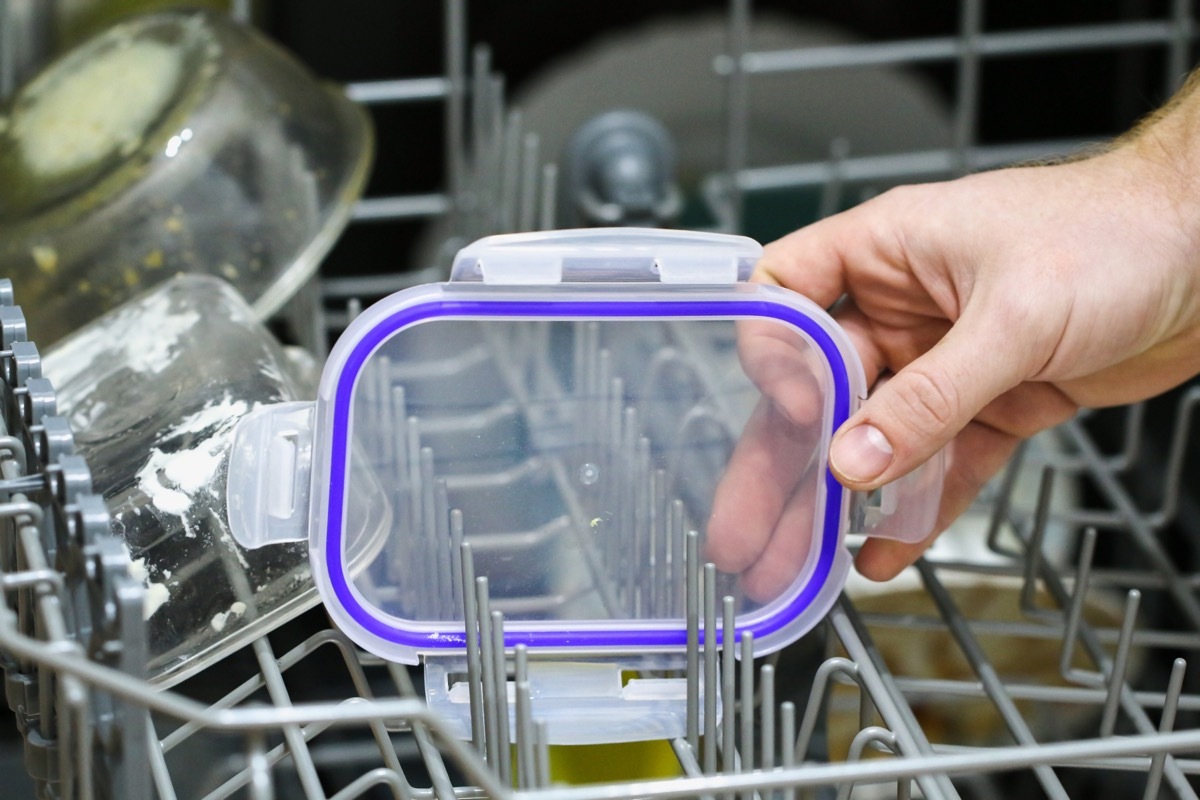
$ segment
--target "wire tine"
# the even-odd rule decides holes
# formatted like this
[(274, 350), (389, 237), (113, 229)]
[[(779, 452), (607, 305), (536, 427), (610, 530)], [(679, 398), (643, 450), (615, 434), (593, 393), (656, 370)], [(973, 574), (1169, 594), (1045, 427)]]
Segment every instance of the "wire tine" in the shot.
[(489, 80), (489, 107), (491, 131), (488, 142), (488, 152), (486, 160), (488, 164), (488, 173), (493, 185), (488, 188), (486, 201), (489, 205), (489, 233), (505, 232), (503, 225), (504, 221), (505, 183), (504, 179), (505, 169), (506, 136), (505, 115), (505, 79), (501, 76), (491, 76)]
[(539, 230), (551, 230), (555, 228), (556, 222), (556, 213), (558, 174), (558, 166), (551, 162), (542, 167), (541, 203), (539, 225)]
[(1042, 472), (1032, 531), (1027, 545), (1024, 566), (1024, 577), (1020, 599), (1021, 610), (1027, 614), (1036, 615), (1042, 610), (1037, 608), (1036, 601), (1037, 582), (1040, 571), (1042, 555), (1042, 547), (1053, 494), (1056, 471), (1047, 465)]
[(1022, 441), (1013, 455), (1005, 471), (996, 497), (993, 502), (986, 539), (988, 550), (1002, 555), (1015, 556), (1018, 555), (1005, 549), (1000, 545), (999, 537), (1002, 527), (1008, 521), (1011, 499), (1027, 453), (1028, 441)]
[(534, 788), (536, 779), (533, 766), (535, 760), (534, 751), (535, 746), (531, 715), (531, 689), (528, 681), (515, 681), (516, 719), (517, 779), (519, 788)]
[(718, 633), (716, 623), (716, 566), (708, 562), (704, 567), (704, 665), (703, 669), (704, 685), (704, 746), (703, 769), (706, 774), (717, 774), (717, 699), (718, 671), (717, 667), (718, 647)]
[(451, 576), (453, 597), (452, 616), (456, 613), (465, 614), (465, 606), (464, 601), (468, 598), (464, 592), (465, 587), (473, 584), (473, 578), (464, 582), (463, 559), (461, 555), (464, 538), (464, 523), (462, 509), (451, 509), (449, 513), (450, 541), (451, 553), (460, 553), (460, 558), (452, 558), (452, 572)]
[(750, 0), (730, 0), (729, 14), (727, 24), (727, 45), (731, 68), (725, 87), (725, 105), (726, 129), (725, 154), (727, 182), (728, 219), (723, 221), (728, 232), (738, 232), (741, 228), (741, 221), (743, 201), (739, 180), (740, 172), (746, 164), (749, 120), (749, 109), (747, 73), (743, 68), (742, 59), (749, 45)]
[(1081, 682), (1089, 682), (1083, 672), (1072, 667), (1075, 647), (1079, 632), (1097, 538), (1096, 528), (1089, 528), (1085, 530), (1081, 546), (1079, 562), (1077, 569), (1063, 636), (1059, 667), (1060, 674), (1066, 679)]
[(1127, 470), (1136, 460), (1140, 451), (1142, 426), (1145, 414), (1146, 402), (1137, 402), (1129, 405), (1127, 409), (1125, 428), (1125, 436), (1120, 454), (1110, 459), (1113, 469), (1119, 471)]
[(736, 704), (736, 635), (734, 605), (734, 597), (726, 596), (723, 601), (722, 664), (722, 684), (723, 715), (721, 745), (723, 773), (732, 775), (735, 771), (736, 755)]
[(421, 502), (422, 498), (420, 451), (420, 430), (419, 421), (416, 416), (410, 416), (407, 421), (407, 456), (409, 463), (408, 469), (411, 480), (409, 487), (410, 519), (411, 530), (420, 532), (423, 522)]
[(490, 88), (491, 54), (488, 45), (480, 44), (474, 47), (472, 52), (471, 103), (472, 144), (474, 167), (477, 171), (486, 157), (484, 145), (488, 138), (489, 132), (490, 110), (488, 106), (490, 98)]
[(635, 560), (635, 569), (639, 574), (633, 584), (633, 594), (632, 601), (635, 619), (644, 618), (647, 599), (645, 592), (646, 587), (652, 586), (652, 576), (648, 571), (652, 560), (648, 555), (652, 550), (653, 545), (650, 536), (650, 503), (653, 496), (650, 443), (648, 437), (642, 436), (637, 441), (635, 497), (635, 531), (632, 549)]
[(539, 196), (538, 189), (538, 180), (540, 176), (540, 137), (535, 133), (525, 133), (522, 150), (519, 213), (518, 227), (520, 231), (531, 231), (535, 229)]
[[(781, 704), (779, 711), (780, 719), (781, 746), (780, 750), (781, 766), (785, 770), (794, 767), (796, 763), (796, 749), (795, 744), (796, 738), (796, 710), (793, 702), (788, 701)], [(782, 800), (795, 800), (796, 794), (794, 789), (789, 788), (783, 791)]]
[(670, 597), (671, 553), (671, 540), (672, 532), (669, 495), (670, 477), (665, 469), (658, 468), (655, 472), (657, 480), (654, 485), (657, 493), (655, 500), (657, 525), (655, 562), (657, 569), (657, 573), (654, 584), (655, 600), (655, 616), (663, 617), (671, 615)]
[[(391, 362), (388, 356), (381, 354), (375, 357), (374, 369), (368, 371), (364, 378), (364, 388), (370, 391), (370, 407), (372, 414), (371, 431), (385, 431), (390, 422), (392, 396), (390, 391), (391, 379)], [(391, 453), (387, 437), (380, 436), (366, 443), (373, 451), (373, 462), (389, 466)]]
[(495, 664), (493, 652), (492, 620), (488, 588), (488, 579), (481, 575), (475, 582), (478, 616), (480, 647), (482, 697), (484, 712), (486, 752), (486, 761), (498, 775), (499, 774), (500, 746), (499, 722), (497, 718), (498, 701), (496, 697)]
[(822, 187), (819, 203), (818, 218), (824, 218), (837, 213), (842, 202), (845, 178), (844, 173), (844, 164), (850, 153), (850, 143), (845, 137), (836, 137), (830, 142), (829, 158), (831, 177)]
[(516, 708), (516, 740), (518, 764), (518, 780), (520, 788), (535, 788), (534, 764), (535, 734), (533, 727), (531, 700), (531, 691), (528, 672), (528, 656), (526, 644), (518, 644), (514, 649), (514, 668)]
[(1160, 510), (1151, 516), (1151, 524), (1156, 527), (1162, 526), (1173, 519), (1178, 512), (1180, 493), (1182, 482), (1182, 468), (1187, 454), (1193, 410), (1200, 402), (1200, 385), (1189, 390), (1179, 402), (1172, 434), (1172, 441), (1166, 466), (1164, 472), (1165, 476), (1162, 505)]
[(436, 568), (433, 575), (436, 590), (435, 601), (438, 605), (439, 619), (452, 619), (458, 594), (453, 572), (460, 563), (454, 550), (450, 530), (450, 519), (447, 482), (443, 477), (435, 480), (434, 498), (435, 520), (434, 534), (435, 538), (433, 550)]
[(1106, 738), (1113, 735), (1117, 718), (1121, 693), (1124, 687), (1128, 665), (1128, 657), (1137, 617), (1141, 594), (1138, 590), (1132, 589), (1128, 592), (1125, 611), (1117, 647), (1109, 680), (1109, 688), (1103, 712), (1100, 730), (1101, 737)]
[(686, 534), (686, 617), (687, 639), (686, 668), (686, 730), (688, 743), (694, 755), (699, 754), (700, 704), (699, 637), (699, 563), (698, 532), (691, 531)]
[[(740, 679), (740, 701), (739, 706), (741, 711), (740, 742), (740, 755), (742, 771), (749, 771), (754, 768), (755, 760), (754, 734), (755, 730), (754, 691), (754, 654), (753, 645), (754, 637), (752, 632), (747, 631), (742, 634), (741, 642)], [(746, 800), (752, 800), (754, 793), (746, 793)]]
[(402, 491), (409, 481), (407, 453), (406, 400), (405, 388), (401, 386), (394, 386), (391, 391), (391, 404), (388, 430), (393, 432), (389, 438), (388, 455), (390, 467), (395, 470), (396, 486)]
[(271, 768), (266, 756), (266, 747), (265, 732), (260, 729), (247, 733), (248, 746), (247, 761), (251, 776), (249, 795), (252, 800), (273, 800), (274, 796)]
[(475, 239), (488, 232), (489, 204), (485, 197), (485, 187), (488, 182), (490, 125), (491, 116), (489, 107), (491, 95), (490, 72), (490, 49), (485, 45), (477, 45), (472, 52), (471, 102), (471, 162), (470, 181), (471, 213), (468, 218), (468, 236)]
[(794, 741), (791, 748), (794, 752), (794, 757), (806, 758), (825, 698), (832, 672), (840, 672), (849, 676), (858, 684), (857, 666), (845, 658), (834, 657), (826, 660), (817, 668), (807, 699), (798, 737)]
[(535, 772), (538, 788), (545, 788), (550, 786), (551, 782), (549, 751), (549, 739), (548, 726), (545, 721), (534, 721), (536, 739), (535, 758)]
[(594, 420), (595, 424), (593, 443), (604, 448), (604, 452), (607, 453), (609, 444), (612, 440), (612, 428), (613, 424), (610, 406), (610, 399), (612, 395), (612, 383), (614, 379), (614, 368), (612, 352), (608, 347), (603, 347), (598, 351), (597, 360), (597, 370), (595, 388)]
[(441, 566), (436, 557), (437, 511), (435, 497), (435, 481), (432, 448), (425, 446), (420, 449), (421, 505), (422, 518), (420, 551), (423, 571), (420, 582), (424, 584), (420, 599), (426, 618), (435, 617), (436, 607), (439, 602), (437, 574), (440, 570)]
[(503, 150), (500, 168), (500, 232), (514, 232), (517, 228), (517, 204), (519, 200), (523, 117), (521, 110), (514, 109), (509, 111), (504, 129), (502, 146)]
[(668, 508), (666, 535), (666, 551), (664, 561), (666, 572), (663, 584), (664, 596), (664, 609), (667, 615), (674, 617), (679, 616), (679, 594), (676, 589), (682, 589), (681, 582), (682, 572), (680, 563), (682, 556), (682, 538), (684, 525), (683, 502), (678, 499), (673, 499)]
[(498, 765), (500, 777), (506, 785), (511, 784), (512, 772), (510, 741), (510, 723), (504, 631), (504, 617), (501, 611), (491, 611), (493, 644), (492, 653), (495, 663), (493, 674), (496, 682), (496, 696), (499, 740), (498, 744), (500, 757)]
[[(487, 705), (483, 696), (480, 654), (479, 610), (475, 588), (476, 582), (471, 543), (462, 542), (459, 546), (462, 600), (464, 612), (468, 683), (471, 712), (472, 739), (479, 754), (485, 756), (486, 731), (484, 717), (484, 711)], [(458, 512), (459, 528), (461, 533), (461, 512)]]
[[(1173, 729), (1186, 670), (1186, 660), (1177, 657), (1173, 664), (1164, 701), (1163, 709), (1158, 730), (1163, 733), (1169, 732)], [(1148, 774), (1144, 800), (1157, 800), (1167, 756), (1166, 752), (1156, 752), (1151, 759), (1151, 766)]]
[[(854, 762), (861, 761), (863, 754), (872, 743), (882, 743), (895, 754), (897, 750), (894, 735), (891, 731), (875, 726), (869, 726), (860, 730), (852, 740), (847, 757), (847, 762)], [(849, 800), (855, 784), (852, 780), (840, 784), (835, 800)]]
[(764, 664), (760, 669), (760, 681), (761, 701), (759, 705), (761, 710), (761, 750), (760, 763), (761, 769), (768, 770), (773, 769), (775, 765), (775, 667), (770, 664)]
[(445, 167), (448, 193), (451, 199), (453, 213), (457, 216), (463, 190), (465, 142), (465, 92), (464, 88), (465, 76), (466, 25), (465, 0), (444, 0), (444, 56), (448, 90), (445, 108)]

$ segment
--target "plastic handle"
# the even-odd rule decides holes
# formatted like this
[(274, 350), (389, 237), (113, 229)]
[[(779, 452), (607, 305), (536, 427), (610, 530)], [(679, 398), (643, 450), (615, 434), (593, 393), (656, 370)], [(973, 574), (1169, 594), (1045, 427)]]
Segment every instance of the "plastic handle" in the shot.
[(912, 543), (920, 542), (933, 532), (941, 500), (946, 464), (945, 450), (940, 450), (916, 470), (870, 494), (854, 493), (851, 512), (851, 532)]
[(227, 486), (227, 506), (230, 531), (234, 539), (245, 548), (254, 549), (270, 544), (307, 540), (314, 409), (314, 402), (292, 402), (263, 406), (254, 410), (241, 419), (236, 427), (229, 459)]
[(656, 282), (680, 284), (726, 285), (746, 280), (762, 254), (762, 246), (749, 237), (705, 232), (625, 227), (621, 228), (590, 228), (501, 235), (483, 238), (460, 250), (455, 259), (450, 281), (511, 285), (550, 285), (565, 282)]

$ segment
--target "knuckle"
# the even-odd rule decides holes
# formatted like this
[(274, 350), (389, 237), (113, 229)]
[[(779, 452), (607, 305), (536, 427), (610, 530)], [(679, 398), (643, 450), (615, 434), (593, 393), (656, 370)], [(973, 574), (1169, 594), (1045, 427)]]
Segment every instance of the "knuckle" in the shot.
[(892, 382), (905, 412), (903, 422), (919, 434), (926, 435), (957, 425), (962, 411), (962, 399), (951, 382), (933, 375), (913, 364), (902, 382)]

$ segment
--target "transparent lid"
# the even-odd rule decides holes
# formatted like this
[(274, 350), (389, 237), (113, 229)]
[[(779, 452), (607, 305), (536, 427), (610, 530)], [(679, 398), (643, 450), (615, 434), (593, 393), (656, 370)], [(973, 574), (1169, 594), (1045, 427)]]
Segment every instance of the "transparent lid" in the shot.
[[(853, 499), (826, 468), (829, 439), (866, 392), (861, 366), (841, 329), (812, 302), (779, 288), (742, 283), (714, 261), (689, 284), (619, 280), (621, 269), (640, 276), (671, 262), (675, 244), (687, 233), (614, 230), (553, 233), (555, 249), (572, 234), (605, 240), (590, 264), (586, 252), (547, 256), (562, 268), (533, 267), (546, 283), (530, 286), (519, 260), (494, 258), (488, 243), (536, 248), (536, 238), (494, 237), (461, 253), (456, 271), (481, 261), (480, 280), (418, 287), (387, 298), (354, 321), (327, 362), (316, 409), (308, 535), (318, 585), (335, 620), (364, 647), (391, 659), (414, 663), (421, 654), (461, 652), (465, 645), (460, 543), (471, 542), (476, 574), (489, 579), (492, 608), (504, 612), (506, 642), (557, 653), (681, 651), (686, 646), (684, 536), (697, 531), (704, 557), (717, 565), (717, 595), (734, 597), (737, 634), (752, 630), (757, 653), (771, 652), (803, 634), (826, 613), (844, 582), (850, 558), (843, 544)], [(375, 511), (352, 501), (355, 472), (370, 475), (387, 489), (392, 528), (379, 552), (362, 569), (349, 569), (345, 538)], [(260, 536), (298, 505), (290, 488), (263, 497), (264, 514), (241, 525)], [(721, 237), (730, 265), (757, 257), (757, 245), (739, 237)], [(276, 470), (292, 486), (294, 453), (289, 450)], [(250, 450), (273, 452), (263, 438)]]

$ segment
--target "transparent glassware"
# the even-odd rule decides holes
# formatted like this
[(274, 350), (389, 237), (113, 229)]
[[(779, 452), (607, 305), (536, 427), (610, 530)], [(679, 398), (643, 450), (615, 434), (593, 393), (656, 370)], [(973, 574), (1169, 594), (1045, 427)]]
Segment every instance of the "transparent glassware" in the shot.
[[(230, 537), (226, 506), (226, 476), (229, 451), (238, 420), (262, 405), (313, 398), (315, 390), (237, 292), (222, 280), (206, 276), (179, 276), (132, 300), (58, 343), (45, 357), (44, 373), (56, 387), (60, 411), (71, 421), (79, 452), (85, 457), (112, 516), (113, 532), (124, 540), (131, 557), (130, 571), (147, 586), (145, 616), (149, 639), (148, 678), (170, 685), (317, 603), (305, 543), (286, 543), (248, 551)], [(391, 512), (378, 486), (369, 477), (356, 481), (357, 497), (374, 512), (369, 516), (377, 527)]]
[(37, 341), (49, 344), (133, 296), (179, 272), (214, 274), (234, 284), (262, 319), (279, 309), (312, 274), (345, 224), (365, 182), (372, 153), (372, 134), (367, 114), (337, 87), (322, 84), (293, 58), (254, 31), (211, 11), (177, 11), (133, 18), (112, 27), (59, 58), (15, 94), (0, 115), (0, 270), (21, 284), (26, 305), (38, 309)]

